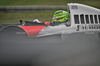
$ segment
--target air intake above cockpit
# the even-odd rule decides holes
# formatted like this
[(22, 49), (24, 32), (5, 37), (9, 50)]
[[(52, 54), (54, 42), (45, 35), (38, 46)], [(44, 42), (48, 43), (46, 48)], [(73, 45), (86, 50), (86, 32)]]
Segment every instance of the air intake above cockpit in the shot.
[(100, 24), (100, 15), (89, 15), (85, 14), (82, 14), (78, 15), (74, 15), (74, 18), (75, 24)]

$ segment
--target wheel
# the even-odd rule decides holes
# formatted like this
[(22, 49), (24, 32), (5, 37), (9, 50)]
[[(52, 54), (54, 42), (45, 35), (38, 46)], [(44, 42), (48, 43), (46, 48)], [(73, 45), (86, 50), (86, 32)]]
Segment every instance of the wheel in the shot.
[(0, 23), (0, 29), (3, 28), (3, 27)]
[(3, 42), (7, 42), (9, 41), (14, 42), (12, 41), (16, 42), (14, 41), (19, 41), (27, 37), (27, 36), (24, 30), (19, 27), (15, 26), (10, 26), (3, 28), (0, 32), (0, 40)]

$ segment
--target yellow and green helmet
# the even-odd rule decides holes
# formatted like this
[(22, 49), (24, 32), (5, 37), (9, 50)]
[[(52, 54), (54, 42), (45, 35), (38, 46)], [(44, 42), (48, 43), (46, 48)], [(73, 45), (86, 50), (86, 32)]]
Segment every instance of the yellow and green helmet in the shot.
[(69, 13), (68, 12), (61, 10), (59, 10), (55, 12), (52, 20), (53, 23), (60, 23), (67, 22), (67, 21), (69, 18)]

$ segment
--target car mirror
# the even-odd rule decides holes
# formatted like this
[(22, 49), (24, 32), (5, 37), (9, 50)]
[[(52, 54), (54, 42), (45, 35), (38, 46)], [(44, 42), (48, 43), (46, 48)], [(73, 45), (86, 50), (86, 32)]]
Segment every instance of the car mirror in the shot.
[(44, 24), (47, 26), (48, 25), (50, 25), (50, 22), (45, 22)]

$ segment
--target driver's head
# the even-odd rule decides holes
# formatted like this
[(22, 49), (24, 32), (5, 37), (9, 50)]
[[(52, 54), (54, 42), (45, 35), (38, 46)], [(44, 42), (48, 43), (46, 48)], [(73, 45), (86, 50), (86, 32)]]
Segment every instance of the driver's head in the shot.
[(64, 22), (67, 22), (69, 18), (69, 13), (65, 11), (61, 10), (59, 10), (55, 12), (53, 17), (52, 22), (56, 25), (60, 24)]

